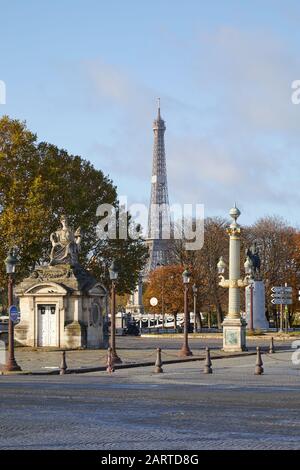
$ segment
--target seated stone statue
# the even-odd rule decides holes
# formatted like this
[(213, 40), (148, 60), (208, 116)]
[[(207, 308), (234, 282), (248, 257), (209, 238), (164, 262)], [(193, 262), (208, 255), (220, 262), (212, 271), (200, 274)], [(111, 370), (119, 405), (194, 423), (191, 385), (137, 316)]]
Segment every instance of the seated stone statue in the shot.
[(61, 216), (61, 222), (62, 228), (54, 232), (50, 236), (50, 240), (52, 244), (52, 247), (50, 255), (50, 265), (52, 266), (62, 264), (66, 264), (75, 265), (79, 264), (78, 257), (80, 251), (81, 233), (80, 228), (77, 229), (75, 233), (69, 226), (66, 216)]

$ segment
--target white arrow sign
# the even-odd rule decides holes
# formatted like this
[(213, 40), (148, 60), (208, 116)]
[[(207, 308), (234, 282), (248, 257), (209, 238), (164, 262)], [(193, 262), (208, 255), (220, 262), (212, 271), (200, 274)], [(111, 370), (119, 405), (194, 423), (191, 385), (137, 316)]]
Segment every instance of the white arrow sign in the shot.
[(288, 292), (287, 293), (283, 292), (284, 293), (272, 293), (271, 296), (273, 298), (290, 298), (291, 300), (292, 296), (292, 293)]
[(272, 287), (271, 290), (272, 292), (277, 293), (281, 293), (292, 292), (292, 287), (284, 286), (280, 287)]
[(281, 298), (275, 298), (271, 300), (271, 303), (277, 305), (288, 305), (293, 303), (292, 300), (293, 299)]

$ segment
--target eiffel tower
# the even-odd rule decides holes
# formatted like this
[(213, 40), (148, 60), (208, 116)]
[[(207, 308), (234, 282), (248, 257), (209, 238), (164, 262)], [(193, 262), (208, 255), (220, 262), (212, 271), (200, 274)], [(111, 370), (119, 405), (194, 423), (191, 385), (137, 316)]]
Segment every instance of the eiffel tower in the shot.
[(135, 315), (144, 313), (144, 309), (142, 295), (143, 280), (146, 281), (150, 272), (160, 266), (170, 264), (171, 260), (170, 250), (171, 244), (169, 235), (171, 228), (168, 193), (167, 176), (164, 139), (164, 135), (166, 128), (165, 123), (160, 114), (160, 101), (158, 98), (158, 106), (157, 117), (153, 123), (154, 140), (150, 205), (148, 215), (148, 228), (146, 242), (149, 249), (149, 260), (144, 270), (140, 275), (138, 284), (134, 292), (132, 293), (126, 306), (126, 312)]
[(168, 192), (167, 175), (164, 136), (166, 130), (165, 121), (161, 118), (160, 105), (160, 99), (158, 99), (158, 106), (157, 117), (153, 123), (154, 141), (153, 156), (150, 203), (148, 217), (148, 235), (146, 241), (149, 251), (149, 259), (145, 274), (147, 274), (159, 266), (170, 264), (171, 257), (170, 252), (171, 223), (170, 214)]

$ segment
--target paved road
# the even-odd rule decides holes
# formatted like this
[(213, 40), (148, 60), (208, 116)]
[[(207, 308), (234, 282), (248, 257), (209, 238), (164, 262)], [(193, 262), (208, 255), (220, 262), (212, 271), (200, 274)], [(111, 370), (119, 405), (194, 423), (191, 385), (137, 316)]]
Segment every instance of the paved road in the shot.
[(111, 376), (103, 372), (83, 375), (35, 377), (0, 377), (0, 449), (154, 449), (158, 450), (219, 449), (300, 449), (300, 366), (294, 366), (291, 361), (291, 352), (279, 352), (271, 356), (264, 356), (265, 376), (253, 375), (255, 358), (251, 356), (233, 359), (222, 359), (214, 362), (214, 375), (205, 375), (202, 371), (203, 363), (198, 362), (182, 364), (166, 365), (163, 374), (152, 374), (152, 368), (129, 369), (116, 372)]

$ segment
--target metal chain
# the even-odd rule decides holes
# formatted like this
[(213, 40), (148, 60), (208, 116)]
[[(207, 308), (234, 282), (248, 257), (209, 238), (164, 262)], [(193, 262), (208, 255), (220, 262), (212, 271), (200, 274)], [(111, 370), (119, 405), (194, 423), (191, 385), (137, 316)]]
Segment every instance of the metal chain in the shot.
[(262, 353), (267, 356), (271, 359), (276, 360), (280, 362), (284, 362), (289, 363), (292, 361), (290, 360), (279, 359), (278, 357), (274, 357), (273, 354), (275, 353), (271, 354), (267, 353)]
[(155, 357), (156, 351), (154, 351), (150, 353), (145, 355), (143, 353), (142, 360), (145, 358), (146, 359), (150, 358)]
[[(178, 351), (177, 353), (173, 353), (162, 351), (162, 355), (172, 357), (178, 358)], [(202, 354), (197, 354), (195, 357), (197, 358), (202, 356)], [(205, 355), (205, 350), (204, 353)]]

